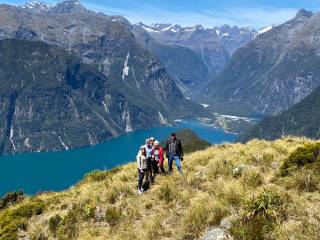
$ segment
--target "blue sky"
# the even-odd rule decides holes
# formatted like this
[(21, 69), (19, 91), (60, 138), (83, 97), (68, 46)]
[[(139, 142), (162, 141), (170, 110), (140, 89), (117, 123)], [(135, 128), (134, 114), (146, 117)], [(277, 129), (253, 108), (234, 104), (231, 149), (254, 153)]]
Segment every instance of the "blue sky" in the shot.
[[(301, 8), (305, 8), (309, 10), (316, 11), (320, 11), (320, 0), (236, 0), (89, 0), (81, 0), (82, 4), (91, 9), (115, 15), (121, 15), (125, 17), (133, 23), (139, 22), (143, 22), (148, 24), (153, 23), (172, 23), (187, 26), (199, 24), (209, 27), (225, 24), (245, 26), (250, 26), (258, 29), (273, 24), (279, 24), (284, 22), (295, 16), (296, 12)], [(2, 1), (3, 3), (22, 4), (27, 1), (15, 0)], [(55, 0), (46, 0), (50, 3), (55, 3)]]

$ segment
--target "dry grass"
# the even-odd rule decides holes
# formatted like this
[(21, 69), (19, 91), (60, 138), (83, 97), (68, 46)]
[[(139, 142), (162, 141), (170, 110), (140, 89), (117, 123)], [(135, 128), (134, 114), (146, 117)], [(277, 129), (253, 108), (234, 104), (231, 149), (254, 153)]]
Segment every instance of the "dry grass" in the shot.
[[(10, 209), (0, 212), (0, 226), (4, 213), (36, 199), (41, 200), (46, 204), (43, 213), (31, 216), (25, 229), (20, 230), (19, 236), (27, 236), (33, 239), (176, 239), (196, 239), (201, 237), (207, 229), (220, 224), (221, 219), (235, 214), (238, 220), (234, 221), (232, 231), (235, 239), (319, 239), (320, 225), (320, 195), (318, 191), (305, 191), (303, 179), (303, 174), (299, 175), (302, 180), (281, 178), (278, 173), (284, 161), (293, 150), (313, 141), (303, 138), (286, 138), (272, 142), (254, 140), (245, 145), (239, 144), (230, 144), (220, 145), (186, 156), (183, 166), (186, 175), (182, 177), (176, 172), (170, 176), (158, 176), (148, 192), (141, 196), (137, 194), (137, 173), (135, 164), (130, 164), (110, 173), (95, 173), (65, 192), (44, 194), (37, 196), (33, 199), (27, 199)], [(259, 210), (253, 209), (260, 201), (269, 201), (259, 215)], [(240, 174), (235, 176), (233, 171), (237, 166), (245, 165)], [(254, 232), (253, 223), (262, 225), (260, 233)], [(249, 208), (252, 213), (251, 219), (247, 218)], [(273, 194), (261, 196), (265, 191)], [(277, 206), (277, 202), (281, 202), (282, 206)]]

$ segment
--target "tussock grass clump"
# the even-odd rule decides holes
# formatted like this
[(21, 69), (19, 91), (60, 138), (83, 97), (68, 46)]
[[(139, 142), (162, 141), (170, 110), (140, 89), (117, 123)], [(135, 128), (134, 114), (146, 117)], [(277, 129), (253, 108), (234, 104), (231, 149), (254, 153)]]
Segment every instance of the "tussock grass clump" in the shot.
[(49, 220), (49, 221), (48, 225), (49, 229), (54, 236), (56, 235), (56, 232), (58, 228), (60, 223), (62, 220), (61, 216), (57, 214), (57, 215), (52, 216)]
[(114, 182), (117, 184), (111, 188), (110, 189), (107, 193), (107, 195), (106, 197), (108, 202), (112, 204), (116, 203), (120, 198), (124, 198), (133, 194), (133, 189), (137, 189), (131, 187), (126, 184), (118, 182)]
[(110, 208), (106, 209), (105, 218), (106, 222), (111, 226), (116, 226), (119, 222), (121, 218), (123, 215), (121, 209), (120, 209), (116, 207), (108, 207)]
[(263, 185), (264, 181), (264, 179), (262, 173), (257, 169), (248, 168), (244, 170), (241, 177), (242, 177), (243, 183), (244, 181), (245, 186), (250, 187), (251, 187), (255, 188), (260, 186)]
[(264, 237), (274, 230), (275, 226), (280, 223), (284, 220), (286, 215), (285, 202), (288, 199), (284, 199), (284, 197), (273, 191), (264, 189), (257, 197), (253, 196), (252, 199), (249, 199), (245, 202), (244, 207), (242, 219), (238, 225), (234, 225), (231, 230), (232, 234), (242, 239), (264, 239)]
[(177, 191), (174, 187), (174, 183), (172, 182), (166, 182), (161, 186), (160, 186), (158, 190), (157, 195), (159, 199), (166, 202), (167, 203), (173, 202), (178, 196), (178, 192)]

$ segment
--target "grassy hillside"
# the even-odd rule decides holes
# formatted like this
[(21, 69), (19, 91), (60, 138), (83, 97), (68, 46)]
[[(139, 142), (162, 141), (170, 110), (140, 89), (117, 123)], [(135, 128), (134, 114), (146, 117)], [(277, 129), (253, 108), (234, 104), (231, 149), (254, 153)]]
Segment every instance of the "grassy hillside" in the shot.
[(159, 239), (201, 239), (207, 231), (222, 224), (235, 239), (319, 239), (320, 227), (320, 188), (319, 184), (320, 168), (319, 159), (313, 156), (314, 151), (319, 149), (320, 145), (305, 138), (287, 138), (271, 142), (254, 140), (245, 145), (239, 144), (219, 145), (186, 156), (183, 165), (185, 176), (181, 176), (176, 172), (169, 176), (158, 176), (148, 192), (141, 196), (137, 194), (137, 172), (135, 164), (126, 165), (108, 172), (95, 172), (88, 175), (78, 184), (66, 191), (58, 193), (45, 193), (29, 198), (0, 211), (0, 240), (21, 239)]
[[(211, 146), (212, 145), (208, 142), (202, 139), (193, 131), (189, 129), (183, 129), (176, 132), (177, 138), (181, 140), (182, 146), (183, 144), (184, 153), (191, 153), (196, 151), (203, 150)], [(161, 144), (164, 148), (168, 139), (169, 141), (169, 138), (161, 142)]]

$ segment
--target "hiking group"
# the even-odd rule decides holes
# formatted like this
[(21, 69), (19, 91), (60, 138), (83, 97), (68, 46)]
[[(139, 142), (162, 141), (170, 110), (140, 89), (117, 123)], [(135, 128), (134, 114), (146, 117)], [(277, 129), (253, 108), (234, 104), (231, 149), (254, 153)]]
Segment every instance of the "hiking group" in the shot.
[(169, 140), (166, 143), (165, 149), (164, 147), (163, 149), (159, 142), (152, 137), (146, 139), (145, 145), (141, 146), (137, 156), (138, 172), (138, 193), (141, 194), (146, 190), (142, 188), (144, 179), (145, 177), (148, 184), (153, 183), (155, 175), (160, 173), (165, 174), (167, 173), (164, 168), (164, 151), (166, 152), (166, 156), (168, 160), (168, 173), (171, 174), (173, 165), (173, 161), (174, 161), (178, 170), (181, 175), (183, 175), (181, 164), (181, 161), (183, 161), (183, 150), (182, 146), (181, 141), (177, 138), (175, 133), (172, 133)]

